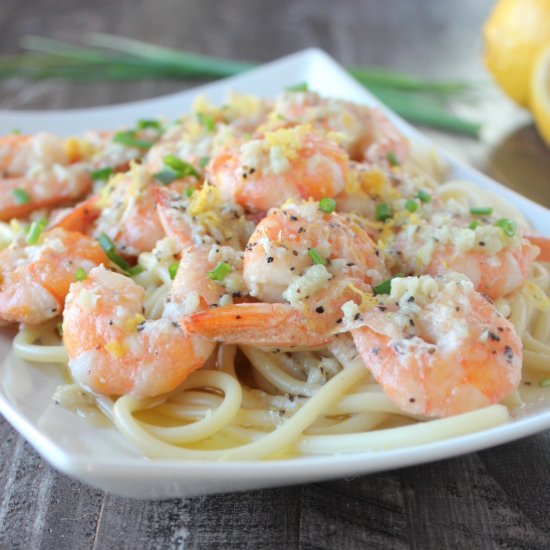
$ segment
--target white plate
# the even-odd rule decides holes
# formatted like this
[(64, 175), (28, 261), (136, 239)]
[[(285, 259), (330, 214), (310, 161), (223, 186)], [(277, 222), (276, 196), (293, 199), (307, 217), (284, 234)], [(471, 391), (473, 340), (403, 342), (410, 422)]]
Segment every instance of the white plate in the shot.
[[(28, 363), (12, 356), (10, 333), (0, 331), (0, 411), (17, 430), (57, 469), (80, 480), (115, 494), (141, 498), (177, 497), (267, 487), (369, 473), (451, 457), (514, 440), (550, 427), (550, 399), (533, 403), (517, 418), (505, 425), (479, 433), (406, 449), (281, 461), (216, 463), (144, 459), (114, 428), (96, 428), (75, 414), (55, 405), (51, 399), (56, 386), (62, 382), (59, 368)], [(272, 97), (284, 86), (304, 81), (320, 93), (378, 106), (378, 101), (322, 51), (310, 49), (268, 64), (243, 75), (173, 95), (135, 103), (83, 110), (36, 112), (0, 112), (0, 133), (9, 133), (14, 127), (26, 132), (49, 130), (63, 134), (94, 128), (113, 128), (134, 123), (136, 119), (164, 115), (173, 119), (190, 108), (193, 98), (199, 93), (205, 93), (216, 102), (222, 102), (227, 91), (234, 90)], [(437, 151), (451, 166), (451, 177), (467, 179), (512, 201), (542, 234), (550, 234), (549, 211), (493, 181), (441, 151)], [(390, 113), (391, 118), (407, 137), (429, 144), (427, 140), (407, 123)]]

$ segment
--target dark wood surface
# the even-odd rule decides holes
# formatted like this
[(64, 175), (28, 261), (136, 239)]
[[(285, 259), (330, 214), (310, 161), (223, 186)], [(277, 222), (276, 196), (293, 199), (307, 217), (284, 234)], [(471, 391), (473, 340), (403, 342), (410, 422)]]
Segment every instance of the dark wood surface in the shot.
[[(550, 431), (506, 445), (446, 461), (380, 474), (302, 486), (177, 500), (143, 502), (113, 497), (54, 472), (4, 420), (0, 418), (0, 548), (378, 548), (550, 548)], [(321, 46), (343, 64), (378, 64), (427, 76), (487, 79), (481, 64), (480, 26), (491, 8), (491, 1), (388, 0), (327, 2), (311, 0), (281, 2), (248, 0), (213, 2), (202, 0), (94, 0), (2, 0), (0, 7), (0, 53), (15, 52), (22, 35), (35, 34), (74, 40), (86, 31), (111, 32), (214, 55), (264, 61), (310, 46)], [(498, 179), (550, 206), (550, 157), (527, 116), (492, 90), (469, 111), (485, 120), (487, 132), (482, 142), (430, 132), (431, 136)], [(13, 82), (0, 83), (0, 108), (57, 108), (89, 106), (151, 97), (180, 89), (190, 84), (168, 81), (125, 83), (68, 84), (63, 82)]]

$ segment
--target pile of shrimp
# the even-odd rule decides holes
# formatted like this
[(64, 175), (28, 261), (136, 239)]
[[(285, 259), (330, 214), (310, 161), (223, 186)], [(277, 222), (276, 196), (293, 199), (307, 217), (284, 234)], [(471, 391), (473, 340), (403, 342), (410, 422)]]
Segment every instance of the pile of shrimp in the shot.
[[(117, 132), (96, 131), (68, 139), (46, 133), (6, 136), (0, 139), (0, 234), (5, 247), (0, 253), (0, 323), (34, 327), (58, 322), (74, 381), (93, 394), (142, 398), (163, 395), (180, 387), (192, 372), (206, 365), (220, 342), (287, 351), (321, 349), (349, 336), (365, 367), (401, 411), (421, 417), (447, 417), (503, 401), (519, 384), (522, 367), (521, 336), (494, 303), (522, 289), (536, 260), (550, 261), (550, 246), (545, 238), (528, 234), (512, 220), (498, 216), (491, 207), (475, 207), (438, 196), (436, 181), (412, 162), (410, 144), (380, 110), (331, 98), (300, 87), (282, 92), (273, 102), (234, 93), (220, 108), (199, 97), (190, 112), (171, 124), (163, 120), (140, 120), (135, 127)], [(160, 281), (152, 294), (148, 286), (154, 265)]]

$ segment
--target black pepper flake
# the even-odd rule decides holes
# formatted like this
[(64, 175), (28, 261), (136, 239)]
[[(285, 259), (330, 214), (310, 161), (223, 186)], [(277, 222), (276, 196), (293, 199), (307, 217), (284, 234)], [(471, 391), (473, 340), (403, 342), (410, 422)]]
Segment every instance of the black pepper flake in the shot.
[(345, 264), (347, 265), (345, 266), (350, 267), (355, 266), (355, 263), (351, 262), (349, 262)]
[(504, 348), (504, 354), (507, 361), (511, 363), (514, 357), (514, 354), (512, 349), (510, 346), (506, 345)]
[(240, 315), (236, 315), (235, 317), (237, 320), (241, 319), (241, 316)]
[(294, 250), (293, 249), (292, 254), (297, 257), (298, 255), (298, 251)]
[(379, 353), (380, 348), (379, 347), (375, 347), (371, 349), (371, 353), (375, 355)]
[(436, 348), (434, 347), (432, 347), (427, 350), (428, 354), (434, 354), (436, 350)]
[(480, 241), (478, 244), (479, 246), (484, 247), (486, 243), (484, 241)]
[(409, 399), (409, 403), (414, 403), (416, 401), (414, 397), (410, 397)]
[(377, 305), (377, 309), (382, 312), (386, 311), (387, 309), (387, 307), (382, 305), (379, 305), (378, 307)]
[(112, 326), (114, 324), (113, 320), (109, 320), (109, 323), (108, 321), (109, 326)]
[(343, 321), (343, 319), (341, 318), (337, 319), (336, 322), (337, 324), (341, 324)]
[(414, 328), (415, 324), (415, 323), (413, 319), (409, 319), (409, 323), (411, 327), (412, 325)]
[(274, 257), (269, 256), (269, 258), (268, 256), (266, 260), (267, 262), (268, 263), (272, 263), (274, 261)]
[(411, 295), (407, 300), (407, 302), (409, 302), (410, 303), (415, 301), (415, 297)]
[(355, 322), (356, 321), (361, 320), (361, 317), (359, 313), (356, 313), (354, 317)]
[(298, 229), (298, 233), (305, 233), (306, 231), (307, 230), (303, 227), (301, 227)]
[(290, 271), (294, 271), (295, 269), (295, 267), (290, 267)]
[(291, 221), (297, 221), (298, 219), (299, 218), (293, 215), (291, 215), (290, 218)]
[(488, 332), (488, 336), (491, 340), (499, 342), (500, 341), (500, 337), (496, 334), (490, 331)]
[(319, 306), (315, 308), (316, 313), (317, 313), (321, 314), (324, 313), (324, 308), (323, 306)]

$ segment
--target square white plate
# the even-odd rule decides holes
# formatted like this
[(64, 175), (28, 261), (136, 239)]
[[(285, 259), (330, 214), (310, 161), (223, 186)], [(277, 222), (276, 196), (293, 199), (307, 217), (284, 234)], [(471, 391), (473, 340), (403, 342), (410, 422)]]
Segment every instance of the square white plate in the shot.
[[(62, 380), (58, 367), (28, 363), (14, 357), (11, 351), (12, 332), (0, 332), (0, 411), (46, 460), (63, 473), (115, 494), (141, 498), (166, 498), (267, 487), (369, 473), (455, 456), (520, 438), (550, 427), (550, 397), (529, 405), (522, 414), (506, 425), (478, 433), (406, 449), (268, 462), (187, 462), (145, 459), (112, 427), (97, 428), (75, 414), (53, 404), (51, 396)], [(26, 132), (45, 130), (66, 134), (93, 128), (114, 128), (133, 125), (137, 119), (164, 115), (168, 118), (175, 118), (188, 110), (196, 94), (207, 93), (210, 99), (221, 103), (228, 91), (233, 90), (273, 97), (285, 86), (304, 81), (321, 94), (379, 106), (378, 101), (321, 50), (309, 49), (268, 64), (245, 74), (188, 91), (150, 100), (120, 105), (81, 110), (20, 112), (0, 111), (0, 133), (9, 133), (14, 127)], [(469, 180), (513, 202), (542, 234), (550, 234), (550, 218), (549, 211), (495, 182), (432, 146), (450, 165), (450, 177)], [(387, 113), (408, 138), (430, 145), (428, 141), (412, 127), (392, 113)]]

